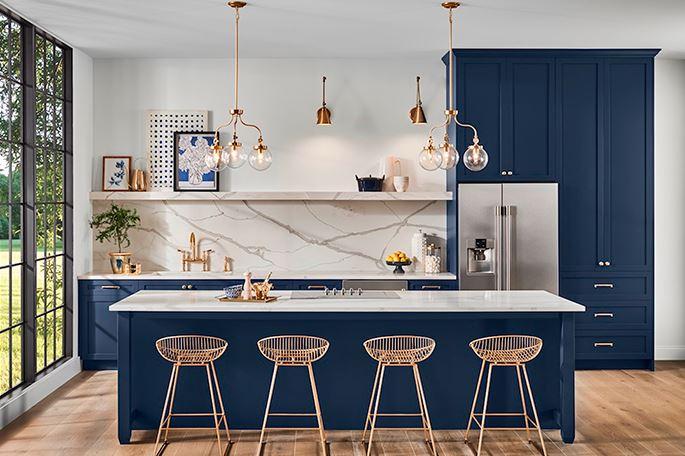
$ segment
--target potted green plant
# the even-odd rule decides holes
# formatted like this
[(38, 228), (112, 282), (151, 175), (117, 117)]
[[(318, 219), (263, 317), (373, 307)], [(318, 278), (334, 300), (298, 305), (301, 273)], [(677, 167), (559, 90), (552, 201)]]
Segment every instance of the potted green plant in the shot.
[(118, 274), (124, 273), (126, 269), (126, 265), (130, 265), (131, 257), (131, 253), (122, 251), (132, 245), (128, 236), (129, 230), (138, 226), (141, 221), (136, 209), (129, 209), (112, 204), (110, 208), (106, 211), (95, 215), (90, 222), (90, 226), (97, 231), (95, 239), (101, 243), (108, 242), (114, 242), (118, 248), (117, 252), (109, 252), (111, 266), (113, 273)]

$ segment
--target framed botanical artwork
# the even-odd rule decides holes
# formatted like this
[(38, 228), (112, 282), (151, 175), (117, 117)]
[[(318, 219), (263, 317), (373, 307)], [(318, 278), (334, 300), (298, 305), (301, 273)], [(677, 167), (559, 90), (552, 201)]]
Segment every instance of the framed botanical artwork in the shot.
[(204, 160), (208, 154), (214, 138), (214, 132), (175, 132), (174, 137), (174, 191), (219, 191), (219, 173), (211, 170)]
[(131, 163), (132, 157), (130, 156), (102, 156), (103, 165), (102, 190), (105, 191), (129, 191)]

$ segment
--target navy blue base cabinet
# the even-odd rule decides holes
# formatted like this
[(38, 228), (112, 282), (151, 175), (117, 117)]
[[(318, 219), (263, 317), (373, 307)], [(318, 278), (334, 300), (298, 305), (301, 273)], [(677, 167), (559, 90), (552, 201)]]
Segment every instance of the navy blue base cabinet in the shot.
[[(127, 280), (79, 280), (79, 353), (85, 370), (117, 369), (117, 321), (116, 314), (108, 310), (110, 305), (140, 290), (221, 290), (222, 288), (243, 283), (240, 279), (220, 280)], [(342, 289), (342, 280), (272, 280), (275, 290), (322, 290), (326, 288)], [(408, 280), (409, 290), (457, 290), (457, 280)]]
[[(586, 306), (588, 312), (577, 320), (577, 368), (654, 368), (653, 218), (654, 194), (653, 138), (654, 92), (653, 61), (659, 50), (489, 50), (463, 49), (454, 51), (457, 64), (455, 91), (461, 121), (477, 126), (481, 142), (489, 153), (490, 161), (484, 172), (472, 173), (460, 165), (448, 173), (448, 189), (455, 194), (447, 208), (448, 266), (451, 272), (457, 272), (457, 190), (459, 182), (559, 182), (559, 224), (560, 294)], [(455, 140), (462, 152), (472, 139), (471, 130), (458, 129)]]

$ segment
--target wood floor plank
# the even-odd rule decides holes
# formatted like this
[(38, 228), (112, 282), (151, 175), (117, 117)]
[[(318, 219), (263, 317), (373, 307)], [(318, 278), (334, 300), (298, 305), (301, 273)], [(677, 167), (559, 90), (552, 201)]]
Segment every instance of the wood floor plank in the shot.
[[(577, 436), (574, 445), (563, 444), (558, 431), (545, 430), (545, 441), (549, 456), (685, 456), (685, 362), (657, 363), (657, 371), (581, 371), (576, 373), (577, 401)], [(151, 454), (156, 435), (154, 431), (135, 431), (130, 445), (119, 445), (117, 440), (116, 405), (116, 372), (81, 372), (70, 382), (0, 432), (0, 455), (91, 456), (146, 456)], [(264, 448), (264, 456), (323, 456), (316, 431), (270, 431), (267, 437), (269, 443)], [(377, 456), (428, 456), (432, 453), (425, 444), (422, 431), (379, 431), (376, 435), (373, 454)], [(511, 432), (488, 432), (484, 442), (484, 456), (527, 456), (540, 454), (538, 436), (533, 434), (534, 446), (528, 443), (524, 431)], [(171, 433), (165, 456), (218, 455), (214, 431), (178, 431)], [(474, 456), (478, 433), (472, 431), (469, 446), (463, 442), (463, 430), (439, 430), (435, 432), (439, 455)], [(366, 448), (360, 443), (361, 431), (330, 431), (328, 435), (330, 456), (365, 456)], [(230, 456), (252, 456), (256, 454), (259, 432), (234, 430)]]

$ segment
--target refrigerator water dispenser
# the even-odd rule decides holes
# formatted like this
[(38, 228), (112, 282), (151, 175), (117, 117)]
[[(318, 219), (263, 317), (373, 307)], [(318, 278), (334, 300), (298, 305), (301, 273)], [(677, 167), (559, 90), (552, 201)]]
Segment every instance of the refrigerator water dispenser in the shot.
[(494, 275), (495, 271), (494, 256), (494, 246), (495, 244), (493, 239), (477, 238), (469, 241), (467, 248), (467, 268), (466, 272), (468, 276), (485, 275)]

